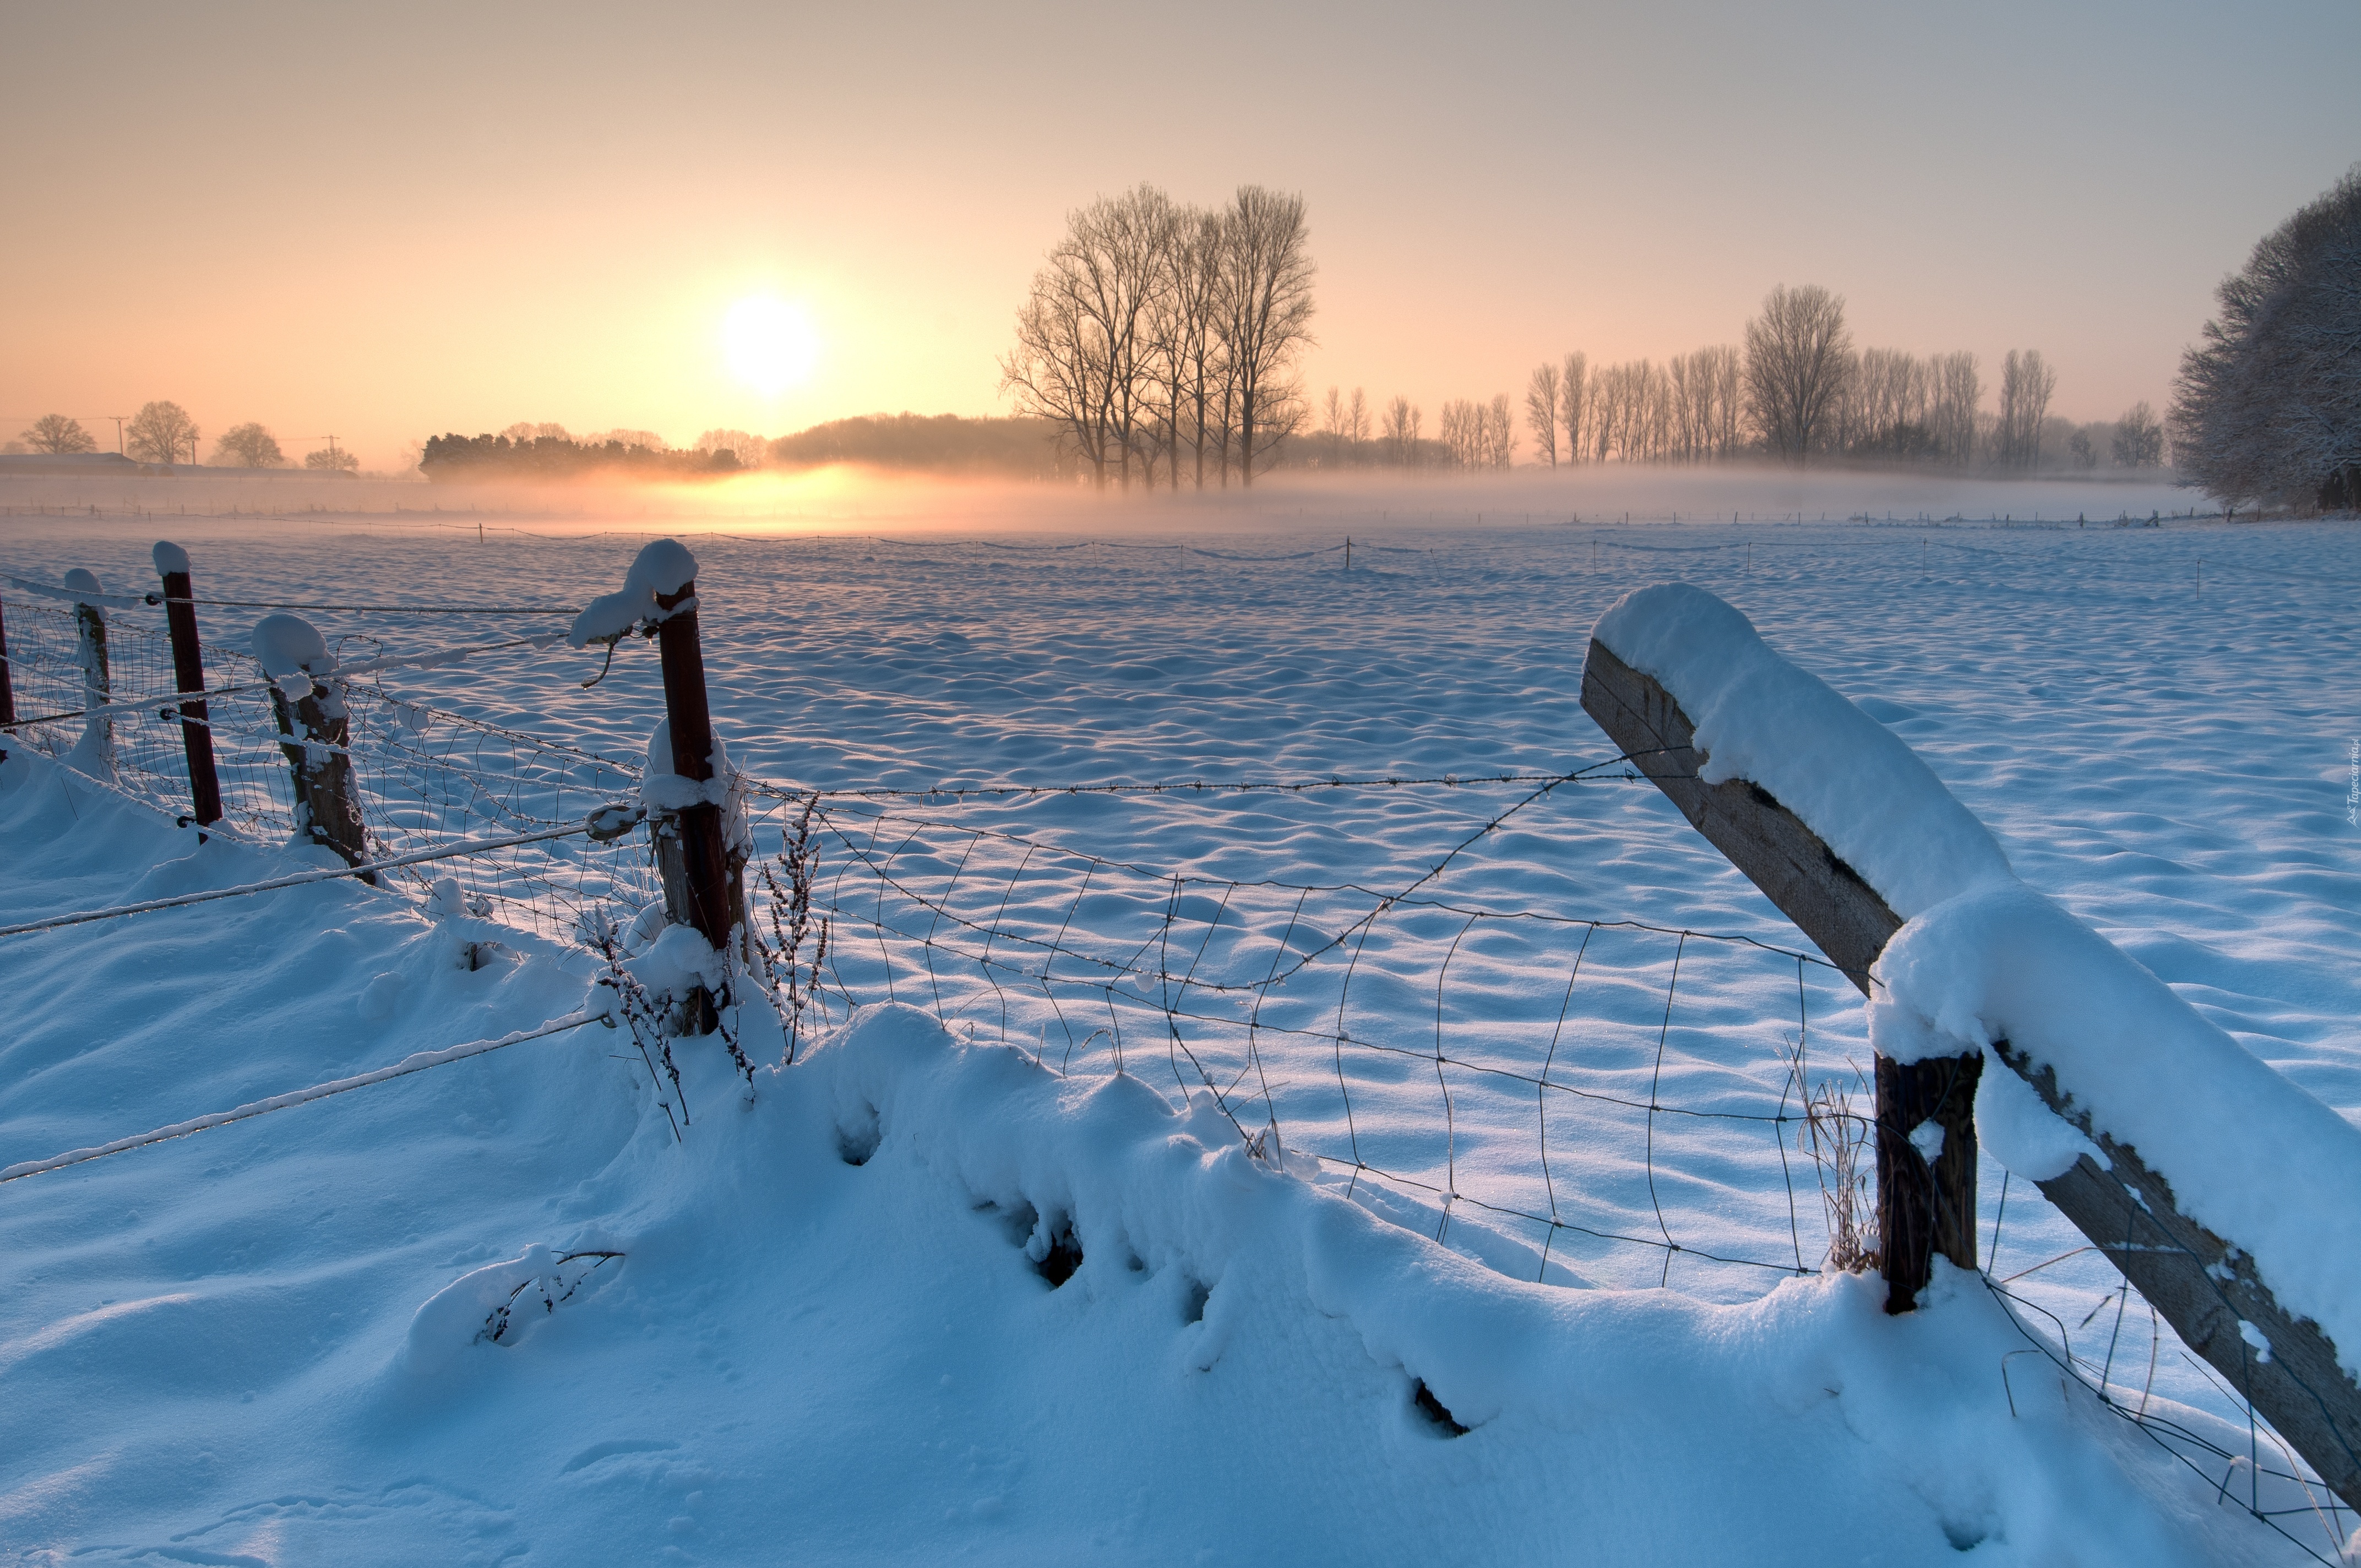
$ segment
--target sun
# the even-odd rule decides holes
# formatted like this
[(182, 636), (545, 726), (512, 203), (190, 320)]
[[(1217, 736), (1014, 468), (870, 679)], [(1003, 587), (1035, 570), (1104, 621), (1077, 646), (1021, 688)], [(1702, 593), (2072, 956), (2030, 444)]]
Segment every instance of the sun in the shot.
[(741, 299), (728, 309), (721, 326), (721, 344), (730, 370), (741, 381), (767, 397), (774, 397), (807, 381), (817, 363), (819, 344), (807, 313), (798, 305), (764, 294)]

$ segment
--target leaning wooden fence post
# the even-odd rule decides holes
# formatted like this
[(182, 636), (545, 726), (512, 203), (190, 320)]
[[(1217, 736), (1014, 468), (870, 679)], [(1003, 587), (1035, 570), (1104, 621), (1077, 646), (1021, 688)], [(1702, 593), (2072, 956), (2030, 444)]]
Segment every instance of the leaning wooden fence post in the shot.
[[(69, 758), (70, 765), (112, 777), (114, 758), (111, 716), (106, 710), (111, 702), (111, 673), (104, 613), (98, 604), (83, 598), (73, 606), (77, 630), (77, 662), (82, 674), (82, 707), (86, 716), (83, 737)], [(67, 590), (96, 596), (104, 590), (96, 576), (84, 568), (66, 571), (61, 580)]]
[[(1750, 777), (1774, 718), (1793, 750), (1769, 770), (1796, 783), (1829, 833), (1858, 836), (1837, 809), (1880, 818), (1866, 844), (1894, 847), (1883, 870), (1916, 916), (1888, 960), (1887, 979), (1906, 991), (1963, 960), (1990, 969), (1978, 1008), (2018, 984), (2042, 999), (1989, 1042), (1989, 1053), (2085, 1144), (2080, 1151), (2026, 1147), (2023, 1124), (2010, 1134), (2037, 1188), (2135, 1285), (2188, 1346), (2224, 1376), (2346, 1503), (2361, 1509), (2361, 1385), (2326, 1325), (2361, 1341), (2361, 1314), (2341, 1268), (2361, 1251), (2361, 1134), (2206, 1022), (2152, 974), (2013, 877), (1996, 845), (1894, 736), (1769, 651), (1736, 610), (1687, 585), (1662, 585), (1628, 597), (1602, 620), (1583, 670), (1583, 707), (1683, 814), (1867, 992), (1871, 967), (1904, 927), (1891, 903), (1797, 814)], [(1889, 1311), (1908, 1310), (1936, 1252), (1973, 1268), (1973, 1101), (1985, 1052), (1906, 1063), (1879, 1060), (1878, 1151)], [(1712, 769), (1682, 702), (1640, 663), (1665, 671), (1758, 751), (1747, 767)], [(2246, 1111), (2195, 1137), (2147, 1080), (2159, 1074)], [(1799, 757), (1821, 770), (1856, 769), (1844, 791), (1821, 790)], [(2287, 1205), (2302, 1205), (2300, 1232), (2283, 1223)]]
[[(347, 864), (359, 865), (366, 857), (365, 839), (349, 748), (349, 715), (342, 696), (330, 680), (335, 666), (323, 637), (309, 622), (291, 614), (273, 614), (256, 623), (251, 649), (271, 680), (273, 706), (293, 781), (293, 814), (297, 838), (333, 849)], [(373, 872), (362, 879), (376, 884)]]
[[(1582, 704), (1636, 768), (1658, 785), (1697, 829), (1726, 855), (1868, 996), (1871, 966), (1904, 920), (1800, 819), (1761, 786), (1740, 779), (1708, 785), (1699, 775), (1709, 760), (1695, 744), (1695, 725), (1663, 686), (1593, 639), (1584, 670)], [(1881, 1274), (1888, 1285), (1887, 1311), (1909, 1311), (1931, 1274), (1931, 1258), (1938, 1253), (1966, 1270), (1978, 1267), (1974, 1230), (1977, 1186), (1973, 1099), (1982, 1066), (1981, 1055), (1908, 1064), (1875, 1059), (1876, 1136)], [(1943, 1131), (1930, 1161), (1921, 1127), (1930, 1122)]]
[(190, 560), (184, 549), (168, 542), (158, 542), (151, 554), (161, 582), (175, 667), (176, 685), (182, 697), (179, 707), (192, 795), (192, 821), (201, 828), (220, 820), (223, 815), (207, 702), (201, 695), (205, 689), (205, 677), (194, 609)]

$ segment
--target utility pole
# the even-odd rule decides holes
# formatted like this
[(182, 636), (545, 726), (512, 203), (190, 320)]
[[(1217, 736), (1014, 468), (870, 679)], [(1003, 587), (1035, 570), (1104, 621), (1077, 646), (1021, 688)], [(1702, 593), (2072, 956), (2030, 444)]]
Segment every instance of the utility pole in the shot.
[(129, 416), (124, 415), (101, 416), (111, 419), (118, 425), (118, 455), (125, 455), (124, 427)]

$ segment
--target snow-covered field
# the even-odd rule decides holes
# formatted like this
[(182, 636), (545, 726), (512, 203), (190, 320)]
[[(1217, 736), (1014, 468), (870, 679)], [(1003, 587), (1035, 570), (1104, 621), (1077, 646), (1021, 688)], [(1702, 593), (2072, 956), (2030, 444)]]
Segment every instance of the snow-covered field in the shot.
[[(1817, 1272), (1828, 1232), (1793, 1123), (1785, 1051), (1802, 1036), (1814, 1082), (1868, 1061), (1860, 999), (1651, 787), (1609, 776), (1555, 788), (1472, 843), (1410, 901), (1354, 925), (1536, 786), (1468, 783), (1236, 794), (834, 798), (820, 842), (843, 985), (873, 1006), (748, 1094), (718, 1049), (684, 1049), (679, 1142), (627, 1035), (580, 1030), (175, 1142), (0, 1185), (11, 1284), (0, 1310), (0, 1544), (29, 1561), (358, 1562), (1191, 1561), (1238, 1552), (1364, 1560), (2280, 1562), (2302, 1553), (2054, 1366), (1973, 1277), (1948, 1276), (1927, 1311), (1888, 1321), (1870, 1283)], [(2361, 1114), (2361, 839), (2346, 800), (2361, 714), (2361, 530), (2348, 523), (2102, 529), (1886, 524), (1881, 514), (2100, 511), (2088, 493), (1877, 494), (1848, 479), (1821, 493), (1681, 491), (1683, 513), (1880, 515), (1879, 522), (1574, 524), (1634, 495), (1372, 493), (1356, 512), (1281, 491), (1258, 510), (928, 508), (927, 524), (671, 520), (695, 550), (716, 724), (753, 778), (817, 788), (1562, 774), (1613, 755), (1576, 700), (1588, 628), (1631, 587), (1686, 578), (1739, 605), (1772, 643), (1898, 733), (1996, 834), (2015, 867), (2348, 1121)], [(598, 966), (582, 950), (516, 932), (481, 970), (455, 958), (488, 927), (335, 883), (1, 941), (0, 1165), (71, 1149), (567, 1014)], [(372, 518), (0, 519), (0, 569), (145, 588), (159, 532), (190, 548), (201, 597), (296, 602), (577, 604), (614, 588), (655, 519)], [(0, 924), (271, 875), (294, 862), (273, 846), (193, 837), (19, 749), (0, 770)], [(1988, 1161), (1982, 1190), (1991, 1270), (2113, 1395), (2246, 1452), (2244, 1415), (2087, 1254), (2019, 1277), (2081, 1238)], [(382, 676), (403, 697), (628, 760), (662, 710), (653, 649), (627, 646), (598, 686), (590, 655), (538, 652)], [(313, 617), (402, 652), (510, 629), (371, 612)], [(1109, 980), (1123, 965), (1252, 986), (1288, 954), (1313, 956), (1243, 1029), (1256, 991), (1169, 994)], [(1025, 938), (1061, 932), (1066, 991), (1010, 983)], [(567, 1298), (492, 1344), (475, 1336), (516, 1288)], [(1247, 1157), (1206, 1080), (1250, 1130), (1278, 1124), (1290, 1176)], [(1056, 1289), (1034, 1266), (1071, 1227), (1082, 1266)], [(757, 849), (774, 854), (793, 811), (758, 796)], [(2328, 1524), (2298, 1513), (2286, 1534), (2333, 1556)], [(218, 611), (206, 634), (236, 643), (257, 611)], [(2103, 516), (2187, 499), (2128, 491)]]

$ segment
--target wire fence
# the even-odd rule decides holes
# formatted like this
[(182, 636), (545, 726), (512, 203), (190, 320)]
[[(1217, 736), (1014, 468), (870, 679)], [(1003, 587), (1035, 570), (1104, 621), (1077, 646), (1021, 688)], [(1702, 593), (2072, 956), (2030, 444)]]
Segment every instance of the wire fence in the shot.
[[(838, 1007), (896, 1001), (927, 1009), (957, 1033), (1021, 1047), (1061, 1076), (1126, 1071), (1219, 1111), (1249, 1149), (1289, 1165), (1504, 1272), (1538, 1281), (1664, 1288), (1725, 1300), (1757, 1297), (1782, 1277), (1813, 1274), (1866, 1239), (1843, 1235), (1845, 1186), (1864, 1183), (1873, 1136), (1869, 1089), (1847, 1051), (1858, 1038), (1825, 1024), (1858, 1012), (1849, 980), (1822, 957), (1737, 936), (1544, 909), (1483, 907), (1447, 895), (1449, 863), (1541, 797), (1619, 771), (1620, 763), (1551, 781), (1488, 818), (1421, 882), (1400, 889), (1225, 879), (1148, 867), (899, 803), (752, 786), (811, 817), (821, 868), (814, 904), (834, 925), (824, 992)], [(2026, 1329), (2026, 1347), (1994, 1367), (1996, 1392), (2015, 1409), (2040, 1387), (2015, 1354), (2046, 1360), (2306, 1557), (2340, 1563), (2357, 1518), (2225, 1380), (2191, 1353), (2098, 1248), (2083, 1246), (1985, 1281)], [(1988, 1262), (2048, 1201), (1996, 1168)], [(2157, 1393), (2158, 1365), (2179, 1365), (2204, 1380), (2210, 1411)]]
[[(403, 698), (374, 679), (338, 683), (349, 717), (348, 750), (370, 855), (392, 857), (490, 834), (510, 836), (577, 824), (600, 805), (636, 797), (640, 766)], [(167, 632), (110, 617), (104, 635), (105, 699), (101, 705), (72, 608), (11, 598), (2, 604), (21, 742), (170, 816), (185, 817), (191, 798), (176, 675)], [(561, 840), (518, 845), (380, 872), (420, 893), (445, 877), (457, 883), (467, 911), (562, 942), (577, 941), (584, 915), (620, 905), (637, 909), (660, 897), (660, 885), (644, 843)], [(294, 784), (269, 678), (247, 652), (205, 642), (208, 721), (228, 833), (260, 843), (285, 843), (294, 838)]]
[[(1642, 923), (1615, 914), (1468, 902), (1451, 889), (1490, 836), (1547, 798), (1636, 774), (1620, 758), (1571, 773), (817, 790), (741, 778), (749, 817), (790, 835), (807, 825), (812, 912), (829, 923), (818, 1002), (833, 1017), (877, 1001), (917, 1004), (965, 1036), (1015, 1045), (1061, 1075), (1128, 1072), (1219, 1113), (1246, 1147), (1515, 1277), (1743, 1299), (1848, 1256), (1846, 1204), (1861, 1202), (1872, 1133), (1850, 981), (1819, 956), (1741, 936)], [(2028, 1327), (2026, 1354), (2046, 1358), (2305, 1554), (2338, 1563), (2356, 1519), (2237, 1394), (2192, 1354), (2180, 1355), (2220, 1397), (2213, 1415), (2155, 1396), (2157, 1364), (2180, 1347), (2147, 1301), (2092, 1248), (2000, 1274), (2006, 1220), (2045, 1201), (2002, 1176), (1985, 1279)], [(1497, 798), (1427, 871), (1395, 886), (1230, 879), (1097, 855), (1016, 818), (1029, 802), (1081, 793), (1134, 795), (1456, 787)], [(577, 825), (595, 807), (636, 797), (642, 765), (405, 699), (376, 675), (340, 682), (369, 852), (386, 856)], [(190, 800), (174, 667), (164, 630), (110, 617), (102, 684), (71, 607), (8, 598), (4, 609), (20, 740), (135, 800), (178, 817)], [(646, 834), (602, 843), (576, 833), (383, 872), (413, 894), (452, 878), (468, 912), (570, 946), (624, 932), (627, 950), (652, 939), (664, 894)], [(293, 783), (268, 679), (244, 651), (206, 643), (211, 729), (229, 834), (268, 844), (294, 836)], [(758, 877), (751, 917), (759, 928), (783, 894)], [(2026, 1395), (2004, 1360), (1996, 1376), (2012, 1408)], [(2079, 1321), (2060, 1306), (2096, 1294)]]

